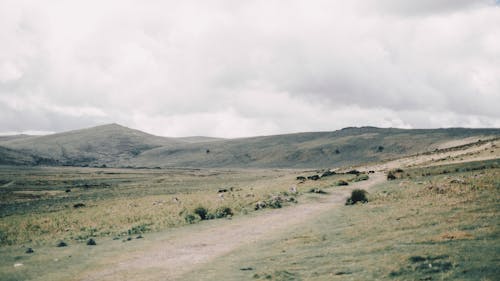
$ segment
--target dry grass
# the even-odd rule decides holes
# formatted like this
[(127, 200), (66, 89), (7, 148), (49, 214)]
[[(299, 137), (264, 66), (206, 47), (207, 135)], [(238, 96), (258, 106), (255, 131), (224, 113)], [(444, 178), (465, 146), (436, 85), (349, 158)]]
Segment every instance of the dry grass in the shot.
[[(499, 274), (498, 253), (500, 249), (500, 230), (498, 226), (498, 203), (500, 199), (500, 169), (495, 168), (476, 172), (465, 172), (406, 180), (399, 180), (383, 184), (370, 194), (370, 203), (361, 205), (346, 206), (298, 228), (289, 231), (281, 237), (264, 241), (236, 251), (185, 276), (184, 280), (388, 280), (496, 280)], [(464, 181), (450, 183), (458, 176)], [(250, 266), (252, 271), (238, 270)]]
[[(7, 182), (14, 182), (0, 195), (6, 204), (0, 206), (5, 212), (0, 219), (0, 245), (14, 245), (24, 243), (38, 244), (51, 243), (60, 240), (74, 240), (83, 241), (91, 237), (117, 236), (122, 237), (152, 231), (157, 231), (186, 224), (185, 216), (201, 205), (213, 213), (218, 207), (230, 207), (236, 216), (254, 211), (255, 202), (267, 200), (270, 196), (288, 194), (290, 186), (297, 186), (298, 194), (306, 192), (312, 187), (327, 188), (340, 178), (349, 180), (350, 176), (333, 176), (326, 180), (310, 181), (300, 184), (295, 179), (297, 172), (284, 170), (172, 170), (81, 169), (77, 168), (46, 168), (18, 171), (5, 169), (0, 171), (0, 175)], [(80, 208), (73, 208), (78, 203), (85, 204)], [(217, 193), (220, 188), (228, 189), (223, 193)], [(71, 188), (69, 194), (64, 191)]]

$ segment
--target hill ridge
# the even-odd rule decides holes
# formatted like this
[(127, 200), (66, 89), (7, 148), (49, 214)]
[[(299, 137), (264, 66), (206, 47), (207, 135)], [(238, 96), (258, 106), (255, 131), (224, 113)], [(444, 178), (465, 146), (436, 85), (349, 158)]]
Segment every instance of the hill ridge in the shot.
[(31, 158), (44, 159), (43, 163), (53, 163), (59, 165), (85, 166), (140, 167), (176, 167), (213, 168), (222, 167), (245, 168), (311, 168), (343, 166), (390, 159), (439, 148), (443, 143), (465, 139), (471, 140), (488, 137), (500, 137), (500, 129), (477, 129), (459, 128), (423, 129), (378, 128), (370, 126), (360, 127), (349, 127), (334, 131), (308, 132), (229, 139), (201, 137), (172, 138), (157, 136), (117, 124), (113, 123), (88, 128), (42, 136), (37, 136), (0, 141), (0, 146), (6, 148), (2, 151), (12, 164), (22, 164), (26, 161), (15, 161), (16, 155), (25, 159)]

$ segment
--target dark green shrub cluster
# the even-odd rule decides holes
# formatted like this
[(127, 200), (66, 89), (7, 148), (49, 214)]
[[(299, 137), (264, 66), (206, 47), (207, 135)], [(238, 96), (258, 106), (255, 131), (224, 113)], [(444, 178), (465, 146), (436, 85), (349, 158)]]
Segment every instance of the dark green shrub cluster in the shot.
[(367, 196), (366, 198), (367, 193), (365, 190), (359, 189), (354, 189), (351, 194), (351, 197), (347, 199), (345, 204), (347, 205), (351, 205), (355, 204), (359, 202), (363, 203), (367, 203), (368, 201)]
[(138, 225), (131, 228), (132, 229), (127, 230), (127, 234), (130, 235), (137, 234), (141, 234), (146, 232), (150, 230), (150, 229), (147, 224), (141, 224), (143, 225)]
[(325, 194), (328, 193), (323, 190), (319, 188), (311, 188), (309, 191), (309, 193)]
[[(273, 196), (267, 200), (265, 200), (257, 202), (254, 208), (256, 210), (267, 208), (281, 208), (284, 201), (284, 199), (280, 196)], [(294, 200), (287, 200), (290, 202), (294, 202)]]
[(187, 223), (191, 224), (195, 223), (198, 219), (194, 214), (188, 213), (190, 214), (186, 214), (184, 218)]
[(396, 178), (396, 177), (392, 171), (389, 171), (387, 175), (387, 180), (395, 180)]
[(215, 217), (218, 218), (223, 218), (227, 217), (232, 216), (234, 215), (232, 209), (228, 207), (220, 207), (216, 209), (215, 213)]
[(193, 210), (193, 213), (189, 213), (184, 216), (184, 218), (186, 222), (191, 224), (196, 222), (200, 220), (209, 220), (217, 218), (223, 218), (233, 216), (234, 214), (231, 208), (229, 207), (225, 207), (225, 206), (217, 208), (214, 213), (209, 212), (209, 210), (203, 206), (199, 206)]
[(206, 207), (198, 206), (200, 207), (195, 208), (194, 213), (195, 214), (199, 216), (201, 220), (204, 220), (209, 219), (209, 214), (208, 209), (204, 208)]

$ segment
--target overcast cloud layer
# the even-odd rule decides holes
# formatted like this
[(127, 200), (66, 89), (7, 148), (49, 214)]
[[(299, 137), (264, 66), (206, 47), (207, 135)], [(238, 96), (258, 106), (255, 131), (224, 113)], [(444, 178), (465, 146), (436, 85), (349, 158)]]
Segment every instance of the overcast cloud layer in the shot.
[(500, 127), (500, 7), (496, 1), (438, 0), (403, 1), (399, 0), (301, 1), (123, 1), (12, 1), (0, 0), (0, 133), (33, 131), (56, 132), (114, 122), (159, 135), (172, 136), (202, 135), (225, 137), (236, 137), (305, 131), (334, 130), (348, 126), (372, 126), (412, 128), (427, 128), (456, 126), (477, 127)]

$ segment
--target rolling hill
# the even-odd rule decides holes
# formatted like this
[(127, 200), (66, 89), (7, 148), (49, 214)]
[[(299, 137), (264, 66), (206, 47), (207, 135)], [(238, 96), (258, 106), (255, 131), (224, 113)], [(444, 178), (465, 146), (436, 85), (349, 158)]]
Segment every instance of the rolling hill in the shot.
[(34, 155), (41, 158), (52, 159), (54, 163), (62, 165), (78, 166), (91, 165), (105, 165), (116, 166), (120, 162), (134, 157), (144, 151), (159, 147), (168, 147), (175, 146), (183, 142), (174, 139), (155, 136), (136, 130), (131, 129), (115, 124), (110, 124), (91, 128), (37, 137), (21, 138), (16, 138), (4, 141), (0, 141), (0, 146), (25, 154)]
[(202, 137), (174, 138), (159, 137), (114, 124), (92, 128), (38, 137), (16, 138), (4, 141), (0, 140), (1, 153), (8, 155), (1, 163), (6, 164), (48, 164), (82, 166), (145, 167), (206, 167), (210, 168), (221, 167), (248, 168), (311, 168), (336, 167), (390, 159), (412, 154), (433, 150), (464, 139), (471, 142), (481, 138), (500, 138), (500, 129), (471, 129), (461, 128), (439, 129), (418, 129), (414, 130), (387, 128), (364, 127), (358, 128), (353, 127), (331, 132), (322, 132), (302, 133), (234, 139), (222, 139)]

